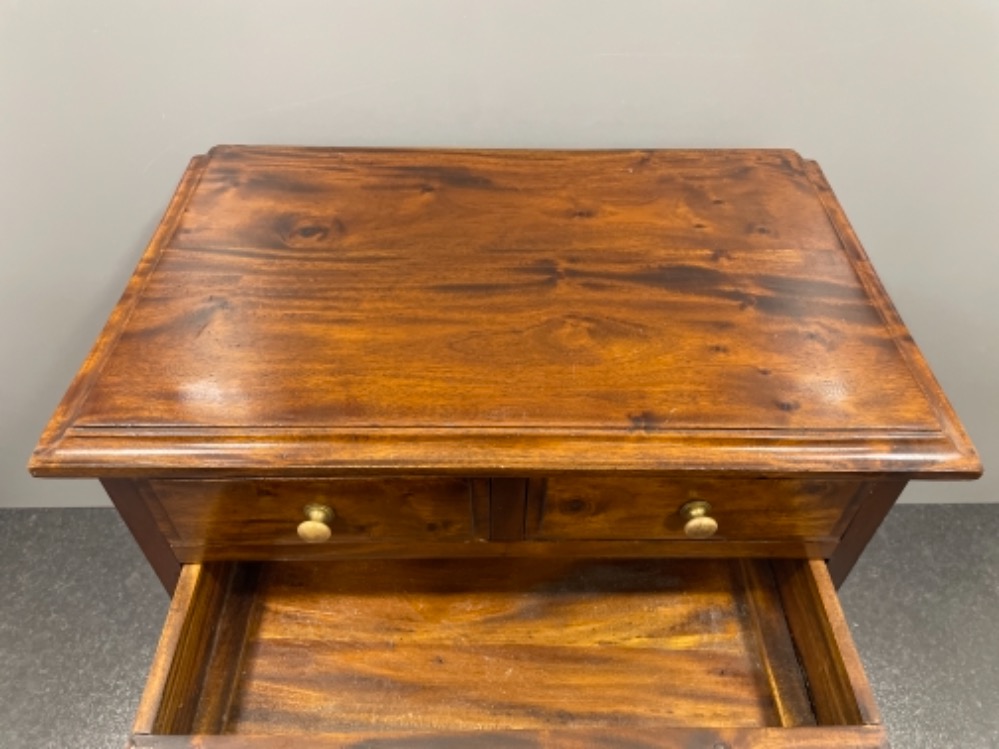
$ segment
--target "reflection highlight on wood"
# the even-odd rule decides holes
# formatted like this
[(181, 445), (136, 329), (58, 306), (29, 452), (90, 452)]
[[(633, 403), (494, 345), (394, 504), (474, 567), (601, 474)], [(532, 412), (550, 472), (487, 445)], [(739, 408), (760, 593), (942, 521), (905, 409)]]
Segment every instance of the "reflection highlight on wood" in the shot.
[[(230, 600), (218, 605), (217, 654), (200, 644), (174, 658), (207, 663), (205, 675), (191, 673), (196, 695), (202, 684), (226, 685), (215, 670), (232, 676), (232, 694), (201, 696), (220, 708), (204, 707), (199, 718), (189, 713), (189, 704), (170, 709), (156, 723), (170, 733), (185, 733), (185, 724), (211, 726), (223, 711), (229, 715), (220, 731), (252, 734), (300, 731), (310, 734), (373, 729), (392, 731), (545, 729), (555, 726), (766, 726), (787, 723), (785, 703), (804, 704), (804, 681), (788, 668), (789, 638), (766, 612), (752, 613), (760, 606), (773, 606), (767, 562), (745, 563), (759, 568), (748, 577), (739, 563), (711, 560), (398, 560), (265, 564), (256, 585), (230, 586)], [(784, 666), (778, 696), (759, 652), (770, 649)], [(244, 645), (234, 644), (233, 632), (245, 635)], [(746, 588), (763, 584), (762, 593)]]
[[(732, 736), (752, 747), (817, 747), (837, 734), (819, 729), (842, 727), (843, 746), (877, 746), (878, 730), (855, 730), (878, 719), (822, 563), (738, 560), (661, 560), (482, 559), (478, 560), (394, 560), (211, 565), (189, 568), (153, 670), (168, 677), (151, 680), (136, 727), (135, 746), (185, 746), (166, 737), (206, 733), (204, 746), (213, 746), (211, 734), (234, 734), (261, 748), (294, 735), (329, 741), (339, 735), (347, 746), (366, 738), (393, 746), (407, 736), (418, 743), (463, 736), (471, 743), (520, 737), (529, 745), (573, 746), (615, 730), (628, 747), (628, 737), (659, 737), (647, 746), (699, 746), (701, 738)], [(811, 640), (812, 657), (799, 654), (800, 637)], [(815, 593), (788, 600), (789, 591), (801, 586)], [(834, 680), (825, 676), (830, 664), (838, 664)]]
[(206, 475), (295, 475), (424, 472), (487, 476), (498, 466), (527, 473), (576, 469), (625, 471), (736, 470), (788, 475), (803, 471), (976, 474), (978, 458), (889, 302), (819, 171), (792, 151), (450, 151), (220, 147), (196, 162), (112, 321), (32, 458), (32, 470), (42, 475)]

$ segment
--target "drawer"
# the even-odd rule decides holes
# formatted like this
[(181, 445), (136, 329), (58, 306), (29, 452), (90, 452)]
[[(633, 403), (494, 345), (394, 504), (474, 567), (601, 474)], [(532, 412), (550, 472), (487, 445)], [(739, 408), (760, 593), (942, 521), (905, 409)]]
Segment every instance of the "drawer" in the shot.
[[(832, 543), (841, 536), (867, 486), (855, 481), (792, 480), (788, 479), (592, 478), (568, 476), (551, 478), (533, 490), (533, 513), (529, 507), (527, 536), (539, 540), (607, 540), (658, 539), (687, 540), (692, 535), (699, 540), (757, 542), (803, 540)], [(691, 515), (684, 516), (684, 508), (696, 502), (708, 504), (700, 505), (716, 525), (708, 538), (698, 538), (697, 527), (687, 525)]]
[[(305, 554), (340, 553), (353, 545), (390, 548), (394, 543), (418, 544), (424, 542), (435, 544), (469, 541), (478, 537), (473, 509), (473, 481), (460, 478), (401, 478), (215, 481), (159, 480), (148, 481), (140, 490), (180, 562), (233, 558), (277, 558), (298, 552)], [(308, 519), (306, 508), (312, 505), (324, 507), (329, 513), (319, 519), (329, 530), (328, 538), (312, 536), (311, 544), (299, 536), (299, 525)]]
[(683, 747), (687, 749), (883, 747), (886, 738), (824, 564), (806, 560), (601, 560), (482, 558), (459, 560), (360, 560), (273, 562), (218, 562), (184, 567), (133, 729), (133, 747), (457, 747)]

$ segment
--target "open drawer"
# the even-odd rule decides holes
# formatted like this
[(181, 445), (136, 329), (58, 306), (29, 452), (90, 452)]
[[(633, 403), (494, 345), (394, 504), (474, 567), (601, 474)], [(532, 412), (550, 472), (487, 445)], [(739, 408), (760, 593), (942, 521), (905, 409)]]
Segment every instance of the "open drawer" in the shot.
[(686, 749), (886, 747), (885, 735), (824, 563), (819, 561), (678, 559), (606, 560), (496, 558), (448, 560), (365, 560), (203, 564), (184, 567), (134, 728), (134, 747), (468, 747), (674, 747)]

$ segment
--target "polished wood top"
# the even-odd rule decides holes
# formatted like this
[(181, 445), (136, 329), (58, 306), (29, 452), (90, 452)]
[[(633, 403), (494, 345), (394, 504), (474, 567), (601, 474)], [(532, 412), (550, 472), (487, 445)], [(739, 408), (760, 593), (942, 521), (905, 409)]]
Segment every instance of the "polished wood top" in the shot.
[(194, 160), (113, 317), (39, 443), (30, 467), (38, 475), (294, 475), (352, 473), (514, 473), (560, 471), (818, 473), (871, 473), (972, 476), (980, 471), (978, 458), (897, 314), (817, 166), (790, 151), (442, 151), (220, 147)]

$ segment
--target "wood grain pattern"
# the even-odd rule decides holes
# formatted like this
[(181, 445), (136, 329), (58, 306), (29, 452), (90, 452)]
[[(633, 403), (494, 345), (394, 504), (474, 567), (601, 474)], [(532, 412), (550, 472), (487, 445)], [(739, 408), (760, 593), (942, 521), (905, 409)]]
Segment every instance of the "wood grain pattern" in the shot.
[[(204, 680), (224, 635), (234, 627), (239, 630), (243, 629), (239, 622), (234, 622), (232, 615), (234, 599), (230, 592), (235, 581), (253, 566), (222, 565), (201, 565), (178, 638), (175, 652), (163, 686), (162, 697), (152, 731), (158, 733), (192, 733), (196, 717), (208, 695), (204, 691)], [(232, 655), (233, 650), (223, 645), (222, 652)], [(164, 630), (171, 631), (175, 629), (169, 622)], [(236, 609), (243, 610), (236, 600)]]
[(181, 638), (189, 619), (196, 593), (199, 597), (204, 594), (199, 587), (202, 566), (192, 564), (183, 567), (172, 594), (171, 603), (133, 724), (133, 734), (140, 735), (152, 733), (161, 713), (168, 714), (177, 709), (166, 700), (166, 688), (175, 662), (184, 657), (179, 651), (182, 645), (189, 647)]
[(170, 544), (173, 533), (168, 519), (159, 510), (158, 504), (148, 493), (148, 487), (141, 481), (107, 478), (100, 483), (114, 504), (117, 511), (141, 549), (168, 594), (172, 595), (181, 573), (181, 565)]
[[(273, 565), (261, 587), (262, 611), (249, 651), (245, 681), (229, 731), (254, 734), (298, 730), (310, 734), (370, 727), (406, 730), (449, 729), (478, 730), (543, 728), (554, 725), (607, 726), (655, 722), (670, 725), (768, 725), (778, 722), (769, 691), (755, 664), (750, 630), (738, 604), (744, 594), (725, 563), (674, 564), (657, 561), (611, 562), (520, 560), (491, 560), (302, 564)], [(297, 674), (289, 691), (289, 673)]]
[(821, 560), (783, 560), (774, 563), (777, 582), (788, 624), (800, 660), (808, 675), (809, 688), (817, 719), (822, 724), (847, 725), (880, 723), (880, 716), (826, 567)]
[[(540, 482), (498, 478), (486, 483), (478, 511), (472, 504), (471, 481), (452, 478), (416, 478), (226, 481), (156, 480), (139, 482), (152, 515), (158, 517), (161, 534), (170, 541), (171, 561), (198, 562), (213, 559), (283, 559), (352, 556), (420, 556), (450, 556), (518, 553), (515, 541), (625, 541), (617, 547), (620, 556), (636, 555), (635, 542), (660, 539), (692, 543), (685, 537), (678, 509), (693, 498), (708, 499), (721, 526), (715, 537), (694, 542), (704, 547), (699, 556), (740, 556), (740, 542), (770, 545), (769, 556), (803, 556), (833, 549), (861, 498), (870, 494), (865, 485), (854, 482), (772, 480), (585, 478), (559, 477)], [(304, 544), (295, 533), (305, 505), (312, 501), (326, 504), (334, 510), (331, 541), (320, 545)], [(559, 548), (540, 553), (573, 555), (612, 552), (614, 544)], [(676, 545), (645, 545), (647, 555), (671, 555)], [(539, 553), (525, 547), (524, 554)], [(481, 540), (495, 542), (482, 547)]]
[[(708, 728), (696, 729), (674, 728), (645, 728), (581, 729), (565, 728), (541, 730), (464, 732), (434, 731), (404, 733), (354, 731), (336, 734), (321, 734), (308, 737), (307, 746), (318, 749), (812, 749), (889, 749), (886, 734), (881, 726), (852, 726), (848, 727), (752, 728)], [(289, 734), (264, 736), (134, 736), (130, 745), (136, 749), (297, 749), (303, 745), (302, 736)]]
[(182, 572), (154, 660), (152, 671), (136, 721), (136, 729), (160, 733), (181, 733), (190, 732), (192, 718), (197, 707), (206, 662), (214, 644), (214, 626), (226, 605), (229, 579), (237, 571), (233, 565), (187, 566)]
[[(257, 589), (260, 565), (245, 564), (227, 567), (233, 571), (227, 582), (225, 606), (205, 621), (206, 628), (214, 632), (212, 646), (203, 659), (204, 676), (199, 685), (189, 685), (184, 699), (197, 705), (184, 728), (173, 732), (208, 733), (221, 733), (230, 720), (237, 688), (245, 663), (246, 650), (252, 628), (256, 626), (260, 600)], [(200, 686), (196, 693), (193, 686)]]
[(977, 457), (890, 305), (819, 173), (790, 151), (639, 151), (591, 152), (411, 151), (223, 147), (194, 165), (133, 286), (31, 459), (36, 475), (234, 476), (414, 473), (519, 476), (564, 471), (756, 471), (767, 475), (883, 473), (972, 476), (981, 471)]
[(982, 468), (967, 433), (955, 412), (884, 287), (871, 261), (817, 162), (805, 160), (804, 167), (807, 175), (814, 186), (845, 250), (851, 259), (859, 279), (872, 299), (916, 380), (941, 417), (941, 427), (950, 437), (954, 444), (963, 444), (969, 468), (977, 465), (977, 474), (980, 475)]
[(497, 478), (490, 480), (490, 540), (505, 542), (522, 540), (525, 536), (525, 518), (527, 498), (527, 481), (522, 479)]
[(144, 481), (162, 509), (164, 520), (160, 530), (178, 547), (205, 546), (238, 547), (248, 545), (298, 546), (304, 544), (295, 531), (305, 517), (303, 508), (312, 502), (329, 506), (335, 515), (329, 525), (333, 534), (331, 546), (345, 540), (443, 542), (466, 541), (476, 538), (469, 481), (455, 478), (385, 478), (381, 479), (350, 479), (243, 481)]
[[(824, 565), (776, 563), (776, 580), (769, 562), (650, 560), (487, 560), (454, 563), (443, 560), (264, 564), (256, 585), (227, 587), (235, 601), (214, 605), (219, 632), (243, 632), (247, 642), (240, 648), (224, 635), (205, 638), (203, 628), (186, 620), (205, 616), (193, 602), (206, 597), (215, 602), (218, 580), (245, 577), (240, 564), (213, 578), (189, 576), (165, 631), (202, 633), (200, 638), (173, 636), (157, 658), (160, 673), (171, 658), (170, 674), (189, 675), (186, 702), (146, 694), (134, 746), (228, 746), (208, 736), (191, 738), (191, 728), (205, 722), (191, 716), (219, 711), (189, 705), (192, 698), (232, 704), (218, 731), (248, 740), (246, 746), (283, 746), (294, 737), (352, 745), (474, 745), (521, 740), (525, 746), (702, 746), (709, 739), (750, 747), (880, 746), (881, 727), (857, 728), (877, 720), (865, 700), (866, 683), (857, 668)], [(820, 653), (834, 653), (846, 670), (838, 695), (814, 687), (828, 667), (795, 659), (791, 636), (799, 637), (805, 620)], [(779, 586), (794, 578), (818, 592), (796, 600), (795, 622), (784, 620)], [(850, 698), (863, 702), (852, 723), (822, 700)], [(234, 677), (220, 699), (205, 692), (214, 671)], [(150, 734), (150, 726), (172, 726), (185, 737), (172, 741)], [(206, 674), (182, 664), (208, 661)], [(253, 616), (249, 618), (244, 592), (253, 592)], [(151, 692), (165, 688), (162, 678), (151, 680)], [(223, 654), (204, 653), (207, 641)]]
[(770, 725), (778, 722), (770, 692), (756, 665), (751, 630), (739, 603), (744, 597), (739, 580), (726, 563), (627, 562), (492, 560), (452, 563), (427, 560), (416, 562), (366, 562), (272, 565), (260, 586), (260, 617), (247, 649), (246, 663), (228, 731), (253, 734), (297, 730), (308, 734), (376, 727), (388, 730), (460, 729), (464, 730), (535, 729), (556, 725), (606, 726), (655, 722), (667, 725)]
[[(329, 746), (782, 747), (883, 746), (884, 733), (832, 587), (846, 575), (907, 479), (972, 478), (981, 473), (979, 457), (889, 298), (820, 169), (791, 151), (461, 151), (221, 147), (193, 160), (119, 304), (39, 441), (29, 466), (35, 475), (100, 477), (167, 588), (181, 578), (133, 736), (135, 747), (228, 747)], [(294, 535), (304, 503), (329, 503), (336, 513), (331, 543), (309, 546)], [(710, 541), (685, 540), (677, 509), (694, 497), (710, 501), (721, 531)]]
[(804, 679), (804, 674), (795, 652), (777, 588), (769, 570), (760, 565), (743, 562), (738, 567), (744, 578), (743, 585), (747, 593), (747, 609), (754, 632), (759, 642), (758, 650), (762, 669), (769, 685), (781, 726), (792, 727), (815, 725), (816, 719)]
[(884, 480), (867, 484), (861, 494), (858, 510), (853, 516), (833, 554), (828, 557), (828, 570), (835, 586), (839, 588), (846, 579), (869, 542), (908, 482), (902, 478), (901, 480)]
[(704, 541), (717, 543), (727, 540), (773, 540), (838, 537), (852, 514), (861, 485), (857, 482), (771, 479), (753, 480), (673, 478), (583, 477), (567, 476), (548, 479), (536, 526), (528, 530), (528, 536), (537, 539), (685, 539), (684, 521), (679, 512), (683, 505), (697, 498), (711, 503), (711, 516), (720, 523), (716, 535)]
[(363, 540), (338, 541), (334, 543), (277, 545), (273, 544), (175, 545), (171, 549), (181, 563), (187, 564), (208, 561), (251, 561), (255, 560), (292, 561), (298, 560), (460, 558), (505, 557), (549, 558), (554, 557), (643, 558), (656, 557), (695, 558), (828, 558), (836, 550), (838, 539), (833, 538), (769, 541), (641, 540), (579, 540), (502, 542), (479, 539), (469, 542), (450, 542), (405, 540), (382, 542)]
[[(156, 230), (96, 342), (69, 387), (46, 426), (29, 463), (29, 468), (33, 475), (58, 475), (49, 471), (59, 460), (53, 449), (55, 445), (64, 441), (76, 415), (98, 378), (105, 363), (124, 331), (128, 319), (141, 298), (147, 283), (161, 257), (163, 246), (176, 229), (181, 216), (198, 184), (204, 169), (210, 159), (206, 155), (192, 158)], [(87, 475), (105, 476), (104, 473)]]

